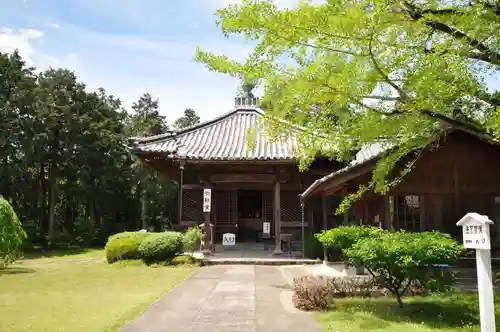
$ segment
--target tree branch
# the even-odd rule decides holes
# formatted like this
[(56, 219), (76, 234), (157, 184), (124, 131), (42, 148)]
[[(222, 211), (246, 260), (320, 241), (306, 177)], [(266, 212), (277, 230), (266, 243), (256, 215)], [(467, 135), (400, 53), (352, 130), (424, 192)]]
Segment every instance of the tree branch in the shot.
[(470, 47), (479, 51), (483, 53), (480, 60), (496, 65), (500, 65), (500, 54), (492, 50), (487, 46), (476, 39), (473, 38), (461, 31), (442, 22), (426, 18), (424, 14), (422, 9), (418, 8), (412, 4), (404, 0), (405, 8), (409, 15), (413, 20), (418, 21), (425, 19), (424, 24), (436, 30), (440, 31), (453, 37), (457, 39), (465, 41)]
[(372, 33), (369, 43), (368, 48), (368, 52), (369, 56), (373, 63), (375, 67), (375, 68), (379, 74), (385, 81), (388, 84), (392, 87), (399, 93), (400, 97), (404, 99), (408, 99), (407, 95), (404, 92), (399, 86), (390, 80), (388, 76), (382, 69), (378, 63), (373, 53), (372, 48), (373, 35)]

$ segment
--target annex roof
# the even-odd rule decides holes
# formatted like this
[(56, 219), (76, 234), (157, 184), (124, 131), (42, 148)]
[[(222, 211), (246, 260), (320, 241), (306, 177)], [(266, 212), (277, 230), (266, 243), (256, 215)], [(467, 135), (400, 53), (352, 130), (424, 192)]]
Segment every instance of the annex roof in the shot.
[[(360, 168), (378, 160), (382, 156), (390, 151), (395, 145), (385, 142), (374, 142), (363, 147), (358, 151), (352, 161), (345, 167), (335, 171), (317, 180), (302, 193), (300, 195), (301, 201), (304, 201), (329, 184), (334, 181), (341, 182), (345, 182), (349, 180), (349, 174)], [(442, 132), (443, 135), (458, 130), (477, 137), (482, 140), (490, 144), (500, 146), (500, 142), (494, 139), (490, 136), (471, 126), (466, 126), (458, 122), (448, 126)]]

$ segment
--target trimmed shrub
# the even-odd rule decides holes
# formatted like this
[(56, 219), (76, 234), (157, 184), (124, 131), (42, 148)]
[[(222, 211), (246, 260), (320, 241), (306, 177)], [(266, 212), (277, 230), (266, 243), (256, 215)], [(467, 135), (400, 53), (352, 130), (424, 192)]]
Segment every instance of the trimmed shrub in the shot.
[(328, 309), (332, 303), (327, 281), (324, 279), (308, 276), (302, 276), (304, 277), (294, 278), (293, 285), (292, 287), (294, 292), (292, 299), (294, 306), (299, 309), (308, 311), (313, 310), (321, 310)]
[(17, 215), (9, 202), (0, 196), (0, 267), (4, 266), (15, 261), (19, 256), (19, 250), (24, 241), (26, 240), (27, 236)]
[(412, 233), (401, 231), (396, 232), (386, 232), (382, 235), (377, 237), (365, 237), (344, 252), (345, 257), (351, 265), (362, 265), (368, 270), (378, 287), (385, 289), (395, 296), (399, 307), (403, 306), (402, 296), (410, 292), (419, 294), (424, 291), (442, 291), (447, 290), (452, 286), (453, 278), (434, 273), (430, 273), (435, 265), (446, 264), (456, 260), (463, 252), (463, 247), (448, 234), (433, 232)]
[(105, 247), (106, 256), (108, 263), (112, 263), (120, 260), (137, 259), (141, 258), (139, 247), (146, 237), (150, 236), (152, 234), (145, 232), (140, 231), (138, 232), (124, 232), (113, 235), (109, 237)]
[(139, 248), (139, 252), (144, 262), (148, 264), (169, 261), (175, 257), (178, 253), (182, 251), (183, 242), (182, 241), (182, 233), (169, 231), (167, 232), (150, 234), (141, 244)]
[(192, 252), (196, 250), (200, 243), (202, 239), (203, 235), (201, 228), (197, 226), (192, 226), (194, 227), (190, 227), (187, 231), (183, 233), (182, 238), (183, 243), (183, 247), (185, 251)]

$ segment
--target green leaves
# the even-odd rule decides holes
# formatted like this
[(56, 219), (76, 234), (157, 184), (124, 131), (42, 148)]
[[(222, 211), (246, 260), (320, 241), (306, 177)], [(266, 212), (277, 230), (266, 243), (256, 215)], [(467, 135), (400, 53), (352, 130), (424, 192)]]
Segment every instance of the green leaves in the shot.
[(0, 197), (0, 256), (1, 264), (4, 265), (11, 263), (18, 257), (18, 250), (26, 238), (26, 234), (22, 227), (22, 225), (9, 202), (2, 197)]
[(427, 232), (413, 233), (402, 231), (393, 232), (370, 226), (341, 226), (336, 228), (325, 230), (315, 235), (324, 247), (331, 248), (335, 246), (342, 248), (342, 256), (345, 262), (353, 266), (362, 266), (367, 269), (379, 286), (388, 290), (396, 297), (400, 306), (402, 306), (402, 296), (412, 286), (418, 286), (427, 291), (436, 290), (442, 290), (449, 285), (450, 281), (442, 275), (430, 273), (436, 265), (448, 264), (456, 260), (464, 252), (464, 248), (448, 234), (437, 232)]
[(433, 232), (412, 233), (403, 231), (392, 232), (388, 231), (383, 231), (372, 233), (368, 236), (362, 234), (368, 233), (368, 229), (363, 232), (359, 232), (359, 237), (348, 243), (349, 247), (343, 253), (345, 259), (349, 264), (357, 266), (364, 266), (374, 278), (380, 286), (385, 288), (397, 297), (399, 303), (402, 307), (402, 296), (411, 285), (418, 284), (426, 290), (439, 290), (438, 286), (442, 287), (449, 286), (442, 276), (430, 273), (436, 265), (448, 264), (456, 260), (464, 251), (463, 247), (448, 234)]
[(326, 247), (331, 248), (337, 246), (343, 250), (347, 250), (357, 243), (366, 238), (377, 238), (385, 231), (379, 228), (368, 226), (340, 226), (332, 229), (324, 230), (314, 236)]
[[(500, 22), (498, 12), (480, 2), (471, 5), (433, 1), (418, 5), (412, 2), (389, 0), (377, 0), (369, 3), (349, 0), (328, 2), (317, 6), (305, 2), (293, 9), (278, 10), (272, 2), (247, 0), (240, 6), (233, 5), (217, 11), (219, 27), (224, 35), (237, 34), (251, 41), (256, 45), (245, 61), (239, 62), (198, 49), (196, 59), (211, 70), (239, 77), (250, 77), (261, 80), (264, 87), (262, 102), (267, 119), (285, 120), (292, 125), (288, 126), (279, 121), (269, 121), (270, 132), (277, 136), (294, 130), (293, 124), (302, 126), (304, 130), (300, 137), (300, 151), (301, 165), (304, 169), (318, 152), (331, 159), (344, 160), (347, 152), (375, 142), (383, 141), (396, 148), (379, 161), (368, 187), (382, 194), (405, 173), (388, 177), (396, 162), (409, 151), (420, 151), (452, 120), (485, 125), (496, 134), (498, 130), (498, 106), (488, 89), (483, 80), (486, 74), (499, 74), (500, 44)], [(412, 168), (410, 162), (405, 169)]]
[(199, 123), (200, 122), (200, 118), (193, 109), (188, 108), (184, 110), (184, 115), (176, 120), (173, 125), (176, 129), (180, 129), (190, 127), (195, 125)]

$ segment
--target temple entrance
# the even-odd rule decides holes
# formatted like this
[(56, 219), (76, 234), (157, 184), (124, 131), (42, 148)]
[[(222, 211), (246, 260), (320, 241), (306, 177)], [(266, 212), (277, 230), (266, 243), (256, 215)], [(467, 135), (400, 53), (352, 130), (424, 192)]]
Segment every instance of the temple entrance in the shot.
[(242, 241), (258, 241), (259, 234), (262, 230), (263, 214), (263, 192), (260, 190), (238, 190), (237, 195), (238, 231), (238, 238)]

